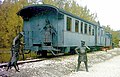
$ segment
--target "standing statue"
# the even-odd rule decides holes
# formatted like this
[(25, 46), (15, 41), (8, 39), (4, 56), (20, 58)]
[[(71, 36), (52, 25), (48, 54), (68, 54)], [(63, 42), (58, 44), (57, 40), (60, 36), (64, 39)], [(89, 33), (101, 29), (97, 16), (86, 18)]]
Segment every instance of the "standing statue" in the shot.
[(87, 73), (88, 71), (87, 58), (87, 53), (86, 48), (90, 50), (90, 48), (84, 44), (86, 43), (84, 42), (82, 42), (81, 47), (79, 47), (75, 48), (75, 50), (78, 55), (78, 63), (77, 70), (78, 72), (81, 62), (84, 62)]
[(19, 59), (19, 55), (20, 43), (21, 45), (20, 39), (22, 38), (23, 34), (23, 32), (20, 32), (14, 39), (12, 44), (11, 53), (11, 57), (9, 62), (8, 63), (7, 70), (6, 70), (7, 72), (9, 68), (10, 70), (12, 67), (13, 65), (15, 69), (18, 73), (19, 72), (19, 68), (17, 62)]
[(45, 20), (46, 24), (44, 28), (43, 28), (45, 32), (44, 33), (44, 42), (49, 43), (51, 43), (55, 34), (56, 34), (56, 31), (52, 25), (51, 25), (49, 20), (47, 19)]

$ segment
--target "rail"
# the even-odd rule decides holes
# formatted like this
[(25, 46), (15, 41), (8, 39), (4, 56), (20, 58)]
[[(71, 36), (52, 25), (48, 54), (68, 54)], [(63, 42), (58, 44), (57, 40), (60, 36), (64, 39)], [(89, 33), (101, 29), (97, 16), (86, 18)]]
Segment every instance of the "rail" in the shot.
[[(21, 61), (18, 61), (18, 64), (22, 64), (26, 63), (35, 62), (46, 60), (46, 58), (43, 58), (39, 59), (34, 59)], [(8, 64), (9, 63), (0, 63), (0, 67), (6, 67)]]

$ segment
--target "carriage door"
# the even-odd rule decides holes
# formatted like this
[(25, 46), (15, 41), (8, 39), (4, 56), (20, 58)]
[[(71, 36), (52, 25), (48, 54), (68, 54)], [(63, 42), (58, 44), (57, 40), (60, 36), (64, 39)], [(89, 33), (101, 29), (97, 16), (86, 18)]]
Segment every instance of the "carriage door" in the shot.
[(46, 46), (51, 46), (52, 42), (52, 38), (51, 27), (49, 20), (45, 20), (45, 25), (43, 29), (44, 30), (44, 34), (43, 38), (44, 36), (43, 41)]
[(44, 44), (48, 46), (51, 46), (54, 38), (54, 36), (56, 33), (56, 32), (54, 28), (50, 22), (49, 20), (44, 21), (46, 22), (44, 28), (43, 27), (44, 31), (44, 38), (43, 38), (44, 40)]

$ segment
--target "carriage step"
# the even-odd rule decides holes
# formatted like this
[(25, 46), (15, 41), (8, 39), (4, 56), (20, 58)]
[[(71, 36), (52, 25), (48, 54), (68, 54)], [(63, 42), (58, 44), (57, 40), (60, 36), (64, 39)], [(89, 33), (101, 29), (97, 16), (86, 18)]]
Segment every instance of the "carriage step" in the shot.
[(58, 49), (54, 48), (51, 46), (42, 46), (42, 50), (48, 50), (52, 51), (50, 50), (55, 51), (61, 51)]
[(56, 53), (58, 54), (54, 53), (55, 52), (51, 50), (51, 53), (55, 56), (65, 55), (63, 54), (65, 53)]
[(44, 45), (47, 46), (51, 46), (53, 44), (50, 42), (44, 42)]
[(60, 56), (65, 54), (63, 53), (60, 53), (56, 54), (56, 56)]

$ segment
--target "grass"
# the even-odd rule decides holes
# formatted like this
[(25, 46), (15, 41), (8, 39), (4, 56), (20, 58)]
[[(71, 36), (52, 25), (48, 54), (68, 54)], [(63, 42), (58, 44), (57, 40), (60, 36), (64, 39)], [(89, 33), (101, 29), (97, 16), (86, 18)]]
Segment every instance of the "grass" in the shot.
[(10, 60), (10, 54), (8, 53), (0, 53), (0, 63), (7, 62)]
[[(2, 63), (9, 62), (11, 55), (9, 50), (3, 52), (2, 50), (0, 53), (0, 63)], [(32, 59), (30, 58), (34, 59), (32, 58), (37, 58), (37, 57), (36, 53), (32, 52), (28, 54), (24, 54), (25, 60), (28, 59)], [(23, 60), (22, 55), (19, 55), (19, 60)]]

